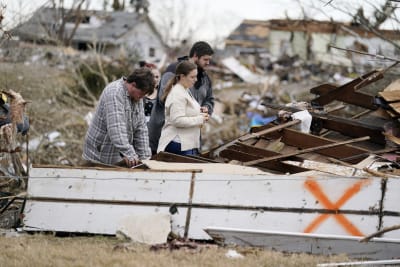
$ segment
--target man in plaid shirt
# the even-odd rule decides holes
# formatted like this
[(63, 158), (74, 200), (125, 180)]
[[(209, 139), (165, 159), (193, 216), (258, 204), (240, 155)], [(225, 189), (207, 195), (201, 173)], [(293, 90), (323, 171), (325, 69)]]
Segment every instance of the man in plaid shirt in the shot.
[(83, 150), (83, 158), (91, 164), (100, 163), (114, 165), (124, 165), (128, 167), (132, 167), (138, 165), (141, 159), (147, 159), (151, 157), (151, 151), (149, 147), (148, 130), (146, 124), (142, 98), (148, 94), (152, 94), (154, 87), (154, 77), (150, 69), (146, 68), (140, 68), (135, 70), (126, 78), (122, 78), (107, 85), (101, 94), (97, 108), (86, 135)]

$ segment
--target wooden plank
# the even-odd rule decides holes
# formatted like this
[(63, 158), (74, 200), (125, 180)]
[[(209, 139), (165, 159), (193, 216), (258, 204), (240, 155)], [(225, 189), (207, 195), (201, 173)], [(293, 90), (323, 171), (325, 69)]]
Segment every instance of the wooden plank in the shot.
[[(204, 228), (211, 227), (216, 227), (225, 226), (223, 227), (263, 230), (268, 229), (272, 231), (290, 231), (302, 233), (307, 223), (311, 222), (316, 218), (315, 214), (298, 212), (273, 211), (263, 210), (233, 210), (203, 209), (194, 209), (192, 213), (193, 218), (189, 234), (193, 236), (199, 237), (199, 239), (206, 239), (207, 235), (204, 231)], [(374, 228), (377, 222), (377, 218), (373, 216), (353, 215), (344, 215), (347, 219), (361, 228), (361, 231), (367, 231)], [(336, 223), (333, 217), (329, 217), (313, 234), (334, 234), (347, 235), (346, 231)]]
[(283, 129), (284, 128), (299, 124), (302, 121), (297, 119), (285, 123), (274, 126), (260, 131), (254, 132), (256, 133), (251, 133), (239, 138), (239, 141), (243, 141), (242, 142), (250, 139), (259, 137), (262, 135)]
[[(214, 179), (209, 175), (198, 173), (193, 202), (199, 204), (208, 204), (211, 208), (202, 210), (198, 209), (193, 210), (192, 215), (195, 220), (191, 222), (192, 230), (197, 229), (196, 225), (240, 227), (247, 228), (286, 230), (304, 232), (323, 212), (342, 213), (362, 233), (375, 229), (379, 220), (378, 214), (366, 209), (379, 203), (380, 191), (380, 179), (363, 180), (362, 185), (358, 181), (351, 178), (334, 178), (328, 175), (320, 177), (315, 180), (307, 176), (271, 175), (267, 177), (259, 176), (246, 177), (237, 175), (226, 177), (218, 177), (219, 181), (215, 181), (212, 187), (205, 182)], [(361, 190), (351, 197), (340, 209), (335, 211), (326, 209), (322, 203), (317, 200), (306, 184), (313, 182), (317, 183), (328, 199), (334, 202), (339, 200), (345, 192), (356, 185), (361, 185)], [(329, 215), (327, 219), (311, 232), (325, 233), (348, 234), (347, 229), (337, 222), (334, 215)], [(221, 205), (225, 204), (225, 210), (210, 205)], [(247, 209), (251, 209), (248, 214), (243, 212)], [(372, 196), (374, 200), (366, 199)]]
[(400, 102), (394, 102), (396, 103), (391, 103), (388, 105), (392, 108), (393, 108), (394, 111), (400, 114)]
[(398, 79), (394, 81), (393, 82), (383, 89), (383, 91), (399, 91), (400, 89), (400, 79)]
[[(187, 201), (189, 192), (191, 173), (187, 172), (173, 173), (175, 172), (125, 171), (101, 170), (93, 169), (33, 168), (30, 173), (30, 177), (28, 181), (28, 198), (40, 197), (53, 198), (85, 199), (94, 200), (96, 199), (109, 200), (153, 202), (159, 201), (164, 202), (183, 202)], [(170, 188), (175, 188), (176, 191), (171, 192)]]
[(398, 257), (400, 249), (400, 240), (387, 239), (383, 238), (377, 238), (367, 243), (361, 243), (358, 241), (362, 238), (336, 235), (308, 234), (304, 234), (291, 232), (275, 231), (264, 231), (260, 230), (220, 227), (208, 227), (204, 230), (215, 239), (215, 241), (227, 244), (233, 244), (245, 246), (249, 246), (262, 247), (268, 249), (293, 253), (305, 253), (325, 255), (345, 254), (351, 258), (358, 258), (380, 260), (384, 260)]
[(316, 177), (298, 174), (294, 176), (290, 175), (280, 175), (274, 174), (266, 175), (218, 175), (199, 173), (196, 176), (196, 184), (193, 201), (195, 203), (219, 204), (220, 205), (258, 207), (268, 207), (310, 209), (314, 213), (318, 209), (326, 209), (323, 203), (319, 202), (315, 197), (313, 192), (312, 186), (318, 186), (323, 193), (334, 202), (341, 198), (348, 189), (357, 185), (359, 190), (351, 194), (351, 198), (338, 210), (357, 211), (363, 211), (367, 214), (377, 214), (380, 200), (381, 200), (381, 178), (361, 179), (329, 175), (327, 174)]
[[(309, 170), (298, 166), (294, 166), (289, 164), (282, 163), (277, 161), (272, 161), (274, 162), (263, 162), (255, 165), (253, 166), (259, 167), (273, 171), (276, 171), (282, 173), (297, 173)], [(220, 156), (226, 158), (230, 160), (234, 160), (242, 162), (242, 161), (259, 159), (260, 157), (239, 151), (233, 148), (229, 148), (220, 152)]]
[[(287, 145), (295, 147), (302, 149), (311, 147), (324, 145), (336, 142), (335, 141), (322, 137), (304, 133), (291, 129), (287, 128), (280, 132), (280, 135), (272, 134), (265, 135), (264, 137), (269, 138), (282, 138), (281, 141)], [(316, 153), (320, 153), (319, 154), (339, 159), (348, 158), (347, 162), (353, 163), (357, 163), (367, 157), (372, 152), (368, 150), (350, 145), (343, 145), (340, 150), (336, 149), (337, 148), (325, 149)]]
[(318, 95), (323, 95), (328, 93), (336, 89), (337, 89), (338, 86), (331, 84), (322, 84), (317, 86), (316, 86), (310, 89), (310, 93)]
[(382, 97), (387, 102), (396, 102), (400, 101), (400, 90), (395, 90), (397, 91), (383, 91), (378, 93), (378, 95)]
[[(238, 143), (230, 147), (230, 151), (234, 150), (238, 152), (244, 153), (247, 155), (241, 155), (241, 157), (235, 160), (246, 161), (251, 159), (257, 159), (262, 157), (266, 157), (278, 155), (282, 155), (279, 153), (258, 147), (247, 145), (242, 143)], [(291, 173), (291, 174), (300, 172), (309, 171), (309, 169), (297, 166), (295, 166), (281, 162), (271, 162), (271, 163), (255, 165), (257, 166), (269, 169), (270, 167), (274, 170), (279, 171), (282, 173)], [(299, 157), (293, 157), (293, 161), (294, 160), (302, 161), (303, 159)], [(249, 155), (254, 156), (249, 158)], [(228, 155), (229, 158), (229, 152)]]
[[(188, 238), (204, 237), (203, 229), (210, 225), (228, 225), (250, 228), (283, 227), (289, 231), (342, 234), (346, 233), (350, 235), (370, 233), (378, 229), (384, 205), (392, 201), (393, 195), (382, 200), (381, 178), (360, 179), (353, 177), (298, 175), (294, 176), (263, 173), (255, 174), (162, 172), (144, 171), (120, 171), (110, 170), (57, 168), (32, 168), (28, 186), (28, 198), (24, 212), (24, 223), (27, 230), (81, 232), (115, 234), (115, 224), (127, 215), (153, 214), (159, 212), (168, 212), (171, 206), (176, 206), (179, 212), (173, 215), (173, 227), (182, 233), (188, 233)], [(321, 220), (318, 227), (312, 227), (314, 220)], [(186, 220), (189, 206), (191, 208), (190, 221)], [(193, 193), (191, 202), (189, 192), (191, 187)], [(398, 218), (400, 214), (389, 214)], [(338, 216), (345, 217), (339, 221)], [(325, 219), (318, 219), (321, 215)]]
[[(292, 129), (285, 129), (282, 133), (282, 140), (285, 144), (303, 149), (309, 148), (311, 147), (320, 146), (328, 144), (335, 143), (335, 141), (326, 138), (304, 133), (302, 133)], [(315, 152), (322, 155), (339, 159), (351, 157), (358, 155), (360, 156), (347, 162), (353, 163), (357, 163), (367, 157), (371, 152), (368, 150), (350, 145), (344, 145), (339, 149), (335, 148), (330, 148), (317, 151)]]
[(334, 116), (330, 115), (328, 116), (316, 116), (316, 118), (320, 119), (322, 123), (322, 128), (324, 128), (341, 133), (341, 134), (346, 135), (352, 137), (369, 136), (371, 141), (377, 144), (385, 145), (386, 141), (382, 133), (383, 130), (381, 126), (367, 125), (356, 121), (352, 121)]
[(368, 138), (370, 137), (366, 136), (360, 138), (339, 142), (329, 144), (316, 147), (312, 147), (304, 149), (301, 150), (296, 152), (290, 153), (283, 155), (278, 155), (266, 158), (245, 162), (242, 165), (249, 166), (262, 162), (263, 162), (282, 159), (284, 158), (288, 158), (294, 156), (311, 152), (319, 151), (328, 148), (330, 148), (352, 143), (364, 141), (370, 139)]
[(384, 76), (379, 71), (374, 70), (357, 78), (335, 89), (327, 91), (326, 93), (316, 98), (311, 101), (314, 105), (318, 105), (323, 106), (330, 103), (335, 100), (338, 100), (346, 103), (355, 105), (369, 109), (373, 110), (377, 109), (377, 106), (373, 104), (373, 96), (363, 93), (355, 91), (382, 78)]
[(160, 161), (171, 162), (191, 163), (205, 163), (210, 162), (206, 160), (201, 158), (202, 157), (193, 157), (180, 155), (162, 151), (155, 155), (154, 155), (152, 159)]
[[(351, 137), (370, 136), (372, 142), (384, 145), (385, 143), (385, 139), (382, 133), (383, 129), (382, 126), (376, 125), (370, 125), (357, 121), (350, 119), (346, 119), (341, 117), (325, 114), (321, 114), (314, 112), (310, 112), (313, 118), (313, 124), (317, 123), (321, 124), (321, 129), (326, 128), (324, 129), (332, 130)], [(287, 110), (291, 112), (296, 112), (301, 110), (292, 107), (288, 107), (280, 105), (272, 104), (265, 104), (265, 106), (275, 109)], [(263, 125), (258, 131), (265, 129)], [(311, 128), (313, 129), (313, 125)]]
[[(128, 216), (136, 215), (140, 216), (152, 214), (169, 214), (169, 207), (155, 206), (145, 206), (106, 204), (75, 203), (63, 202), (35, 201), (27, 201), (24, 211), (23, 228), (28, 231), (45, 231), (66, 232), (87, 233), (115, 235), (119, 222)], [(183, 213), (173, 215), (173, 220), (184, 225), (185, 213)]]

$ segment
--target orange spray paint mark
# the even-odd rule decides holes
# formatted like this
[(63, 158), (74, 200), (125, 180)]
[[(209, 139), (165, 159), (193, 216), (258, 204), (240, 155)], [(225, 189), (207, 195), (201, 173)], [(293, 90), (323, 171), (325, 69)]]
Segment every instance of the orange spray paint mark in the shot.
[[(339, 199), (336, 203), (332, 203), (330, 199), (326, 195), (323, 191), (319, 184), (315, 181), (309, 179), (305, 181), (305, 186), (324, 207), (329, 210), (338, 211), (346, 202), (360, 191), (363, 186), (370, 183), (370, 180), (361, 180), (357, 182), (347, 189)], [(321, 214), (316, 218), (308, 225), (304, 231), (305, 233), (309, 233), (314, 231), (327, 219), (331, 216), (350, 234), (354, 236), (364, 236), (359, 229), (355, 226), (342, 214)]]

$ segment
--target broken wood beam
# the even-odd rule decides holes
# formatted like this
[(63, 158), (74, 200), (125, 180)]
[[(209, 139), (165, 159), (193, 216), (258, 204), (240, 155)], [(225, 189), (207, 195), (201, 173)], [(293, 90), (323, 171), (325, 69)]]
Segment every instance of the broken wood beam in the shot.
[[(313, 121), (311, 126), (311, 130), (315, 132), (315, 125), (318, 121), (320, 125), (321, 124), (320, 128), (323, 128), (341, 133), (341, 134), (353, 137), (370, 136), (370, 140), (375, 143), (383, 145), (386, 143), (384, 135), (382, 134), (383, 128), (378, 126), (366, 124), (361, 122), (340, 117), (317, 112), (309, 111), (313, 118)], [(278, 110), (284, 110), (292, 112), (302, 111), (301, 110), (293, 107), (289, 107), (282, 105), (268, 103), (264, 103), (265, 106), (271, 108)]]
[[(267, 162), (261, 162), (253, 166), (258, 167), (272, 171), (283, 173), (292, 173), (290, 174), (308, 171), (310, 170), (302, 167), (289, 164), (278, 161), (271, 161)], [(255, 160), (260, 159), (260, 155), (250, 154), (245, 152), (234, 147), (231, 147), (223, 151), (221, 151), (220, 156), (227, 159), (242, 162), (245, 160)]]
[(339, 146), (356, 142), (359, 142), (369, 140), (369, 136), (365, 136), (363, 137), (335, 143), (316, 147), (313, 147), (301, 150), (296, 152), (290, 153), (283, 155), (279, 155), (260, 159), (246, 162), (243, 163), (244, 166), (249, 166), (263, 162), (277, 160), (294, 156), (306, 153), (314, 152), (320, 150)]
[(373, 238), (379, 236), (380, 236), (385, 233), (388, 232), (400, 229), (400, 224), (398, 225), (396, 225), (384, 228), (374, 233), (367, 236), (360, 240), (359, 241), (360, 243), (364, 242), (368, 242)]
[(297, 119), (288, 122), (271, 127), (266, 129), (245, 135), (239, 138), (239, 142), (240, 140), (242, 142), (250, 139), (259, 137), (265, 134), (280, 130), (281, 129), (295, 125), (299, 124), (302, 121)]
[(360, 168), (356, 166), (349, 164), (340, 160), (339, 160), (332, 158), (328, 158), (328, 160), (334, 163), (338, 164), (355, 169), (356, 170), (362, 170), (368, 173), (378, 177), (384, 178), (388, 178), (388, 175), (382, 172), (377, 171), (373, 170), (370, 169), (365, 167), (366, 168)]
[[(290, 146), (296, 147), (302, 149), (330, 144), (337, 142), (327, 138), (299, 132), (292, 129), (285, 129), (282, 133), (282, 142)], [(356, 159), (350, 160), (347, 162), (351, 163), (357, 163), (363, 159), (367, 157), (370, 151), (366, 149), (350, 145), (345, 145), (340, 148), (342, 149), (331, 148), (322, 150), (318, 152), (319, 154), (339, 159), (349, 157), (356, 155), (362, 154), (365, 156), (361, 156)]]
[(205, 159), (204, 160), (199, 157), (194, 158), (194, 157), (179, 155), (167, 152), (163, 152), (163, 151), (159, 153), (155, 155), (154, 155), (152, 159), (160, 161), (168, 162), (187, 163), (207, 163), (210, 161)]
[(330, 103), (335, 100), (338, 100), (346, 103), (355, 105), (366, 108), (372, 110), (376, 110), (377, 106), (375, 105), (373, 99), (375, 97), (361, 92), (357, 92), (355, 91), (378, 80), (384, 77), (380, 71), (374, 70), (357, 78), (341, 86), (334, 88), (330, 85), (325, 85), (319, 86), (315, 88), (310, 89), (310, 92), (314, 94), (321, 94), (310, 102), (315, 105), (323, 106)]
[[(318, 146), (325, 145), (336, 142), (334, 140), (311, 134), (303, 133), (293, 129), (289, 128), (285, 128), (279, 133), (275, 132), (269, 133), (262, 136), (263, 138), (270, 139), (276, 139), (281, 138), (281, 140), (284, 144), (302, 149)], [(339, 150), (335, 148), (326, 149), (319, 151), (319, 154), (326, 156), (333, 157), (339, 159), (348, 158), (352, 159), (347, 160), (348, 163), (357, 163), (367, 157), (372, 152), (368, 150), (357, 146), (345, 145)], [(268, 125), (259, 127), (263, 130)], [(350, 157), (352, 157), (356, 155), (361, 155), (354, 158)]]

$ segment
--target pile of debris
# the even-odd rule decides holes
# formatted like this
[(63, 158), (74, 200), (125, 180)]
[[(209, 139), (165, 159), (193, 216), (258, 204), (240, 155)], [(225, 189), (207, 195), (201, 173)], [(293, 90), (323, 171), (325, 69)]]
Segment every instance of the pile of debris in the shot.
[[(274, 116), (262, 126), (252, 127), (252, 132), (233, 139), (196, 158), (184, 159), (184, 162), (232, 162), (248, 166), (255, 166), (269, 172), (280, 173), (296, 173), (314, 170), (322, 170), (332, 173), (345, 175), (349, 173), (335, 173), (335, 166), (340, 165), (351, 169), (350, 173), (357, 171), (368, 172), (375, 176), (400, 175), (399, 151), (400, 139), (400, 124), (398, 120), (400, 113), (399, 103), (400, 99), (400, 81), (398, 80), (383, 88), (374, 95), (365, 92), (366, 87), (380, 80), (387, 69), (382, 70), (374, 70), (340, 86), (325, 84), (313, 88), (309, 91), (317, 96), (308, 103), (295, 103), (291, 105), (272, 104), (271, 101), (262, 100), (261, 104), (265, 107), (276, 111)], [(155, 157), (159, 160), (180, 162), (183, 158), (165, 154)], [(384, 162), (377, 167), (371, 168), (377, 158)], [(349, 116), (350, 111), (358, 113)], [(295, 116), (298, 114), (306, 114), (306, 116)], [(367, 160), (371, 155), (376, 155), (371, 159)], [(349, 110), (348, 106), (355, 107)], [(351, 164), (361, 164), (356, 166)]]
[[(20, 94), (11, 90), (6, 92), (0, 92), (0, 165), (0, 228), (8, 228), (15, 227), (18, 223), (22, 206), (21, 195), (26, 189), (27, 174), (24, 168), (18, 153), (22, 150), (18, 143), (17, 138), (20, 132), (25, 132), (29, 126), (24, 126), (24, 109), (27, 102), (22, 97)], [(9, 106), (5, 100), (6, 96), (10, 101)]]

